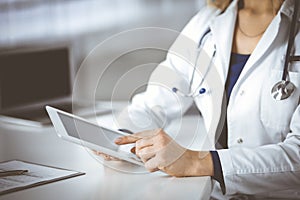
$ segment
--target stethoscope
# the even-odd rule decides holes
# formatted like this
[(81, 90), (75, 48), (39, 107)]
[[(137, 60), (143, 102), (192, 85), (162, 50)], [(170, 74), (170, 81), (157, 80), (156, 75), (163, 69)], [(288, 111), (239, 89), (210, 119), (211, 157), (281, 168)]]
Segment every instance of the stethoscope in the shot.
[[(282, 78), (281, 80), (272, 87), (271, 92), (272, 97), (276, 100), (283, 100), (289, 98), (293, 93), (295, 89), (295, 85), (288, 80), (288, 76), (289, 70), (288, 72), (290, 62), (296, 61), (300, 61), (300, 55), (291, 55), (291, 52), (295, 38), (296, 34), (296, 25), (298, 13), (298, 5), (299, 1), (296, 0), (294, 6), (294, 11), (290, 28), (290, 32), (289, 37), (286, 53)], [(203, 83), (207, 73), (211, 67), (211, 66), (216, 54), (216, 48), (214, 45), (214, 50), (210, 61), (206, 69), (206, 71), (197, 88), (193, 92), (191, 87), (193, 83), (196, 70), (196, 64), (202, 49), (201, 47), (205, 37), (212, 31), (209, 28), (202, 36), (199, 43), (197, 50), (198, 52), (194, 64), (193, 68), (192, 77), (189, 84), (189, 92), (185, 93), (175, 87), (172, 88), (172, 91), (184, 97), (192, 97), (194, 98), (203, 94), (206, 93), (206, 88), (201, 87)]]
[(300, 61), (300, 56), (291, 55), (291, 49), (292, 49), (296, 34), (296, 25), (298, 13), (298, 7), (299, 1), (295, 0), (294, 7), (294, 11), (290, 28), (290, 31), (288, 43), (285, 60), (284, 65), (284, 70), (282, 76), (282, 80), (275, 84), (272, 89), (271, 93), (274, 99), (279, 100), (283, 100), (289, 98), (293, 93), (295, 89), (295, 85), (291, 82), (288, 79), (288, 71), (289, 63), (295, 61)]
[(189, 92), (187, 93), (182, 92), (182, 91), (175, 87), (172, 88), (172, 91), (184, 97), (192, 97), (194, 98), (203, 94), (207, 92), (206, 90), (202, 85), (209, 70), (210, 69), (216, 54), (216, 47), (214, 44), (214, 49), (210, 60), (203, 76), (203, 77), (198, 85), (199, 85), (193, 92), (192, 90), (192, 86), (193, 84), (196, 71), (196, 64), (203, 49), (204, 39), (205, 41), (206, 36), (211, 33), (211, 29), (209, 27), (204, 33), (201, 38), (199, 42), (199, 44), (196, 50), (197, 52), (193, 67), (193, 70), (191, 78), (189, 85)]

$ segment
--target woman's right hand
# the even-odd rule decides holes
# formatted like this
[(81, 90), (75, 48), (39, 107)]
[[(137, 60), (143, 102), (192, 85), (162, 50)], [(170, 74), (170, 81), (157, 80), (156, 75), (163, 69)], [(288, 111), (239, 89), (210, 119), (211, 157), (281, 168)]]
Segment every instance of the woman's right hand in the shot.
[[(109, 161), (121, 161), (121, 159), (114, 157), (98, 151), (94, 150), (92, 150), (93, 153), (98, 156), (102, 157), (104, 160)], [(134, 134), (133, 132), (127, 129), (118, 129), (118, 131), (124, 132), (128, 134)], [(131, 148), (131, 153), (135, 154), (135, 148)]]

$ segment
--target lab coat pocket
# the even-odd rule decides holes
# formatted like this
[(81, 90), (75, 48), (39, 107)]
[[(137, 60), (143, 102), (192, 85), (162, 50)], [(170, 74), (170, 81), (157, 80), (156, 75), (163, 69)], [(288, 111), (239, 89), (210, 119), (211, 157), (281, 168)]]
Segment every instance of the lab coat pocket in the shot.
[(281, 70), (272, 70), (270, 75), (268, 79), (266, 79), (265, 87), (262, 89), (261, 102), (261, 119), (263, 123), (267, 128), (274, 129), (281, 133), (289, 131), (289, 127), (292, 116), (295, 110), (299, 103), (300, 90), (300, 72), (289, 72), (289, 77), (291, 82), (295, 85), (295, 89), (292, 95), (288, 98), (284, 100), (276, 100), (271, 96), (271, 91), (274, 85), (281, 80), (283, 71)]

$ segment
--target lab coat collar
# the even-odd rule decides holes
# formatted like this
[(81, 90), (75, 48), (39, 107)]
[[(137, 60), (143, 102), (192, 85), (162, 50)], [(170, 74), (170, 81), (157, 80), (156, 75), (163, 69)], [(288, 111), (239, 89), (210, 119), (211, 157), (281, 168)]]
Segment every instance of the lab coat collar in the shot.
[(234, 0), (228, 7), (225, 11), (225, 12), (217, 16), (214, 20), (210, 26), (211, 31), (215, 41), (217, 51), (217, 55), (220, 59), (221, 61), (221, 66), (217, 66), (217, 70), (218, 69), (223, 82), (224, 84), (227, 76), (231, 52), (234, 32), (237, 13), (238, 4), (238, 0)]
[[(244, 67), (243, 71), (242, 71), (238, 80), (235, 85), (239, 85), (255, 67), (257, 67), (256, 63), (258, 63), (260, 59), (264, 57), (264, 55), (267, 51), (272, 45), (275, 39), (280, 31), (280, 28), (283, 23), (282, 19), (283, 21), (282, 15), (284, 15), (290, 18), (292, 18), (294, 1), (292, 0), (285, 0), (278, 13), (269, 26), (258, 43), (256, 47), (252, 53), (249, 59)], [(232, 94), (234, 94), (234, 90), (233, 88)]]
[[(282, 5), (279, 11), (281, 13), (285, 15), (289, 18), (292, 18), (294, 7), (294, 0), (285, 0)], [(300, 20), (300, 18), (297, 19)]]
[[(218, 56), (221, 61), (221, 66), (217, 66), (222, 79), (223, 83), (225, 83), (227, 76), (230, 59), (231, 55), (233, 39), (238, 10), (238, 4), (239, 0), (233, 0), (233, 1), (224, 12), (216, 17), (210, 26), (215, 42)], [(265, 52), (268, 50), (275, 39), (279, 31), (280, 24), (282, 19), (281, 13), (285, 15), (290, 18), (292, 17), (293, 11), (294, 0), (285, 0), (283, 4), (280, 9), (279, 13), (272, 22), (259, 42), (246, 64), (243, 70), (237, 83), (239, 83), (254, 67), (256, 62), (257, 62), (263, 57)]]

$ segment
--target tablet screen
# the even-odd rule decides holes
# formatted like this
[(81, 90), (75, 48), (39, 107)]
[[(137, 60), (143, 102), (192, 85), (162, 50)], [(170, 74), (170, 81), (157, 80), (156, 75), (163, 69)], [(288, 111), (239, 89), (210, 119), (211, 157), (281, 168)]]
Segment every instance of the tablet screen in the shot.
[(112, 150), (117, 151), (119, 146), (114, 143), (115, 138), (122, 136), (121, 135), (115, 132), (98, 126), (76, 118), (57, 112), (68, 134), (73, 137), (104, 147)]

